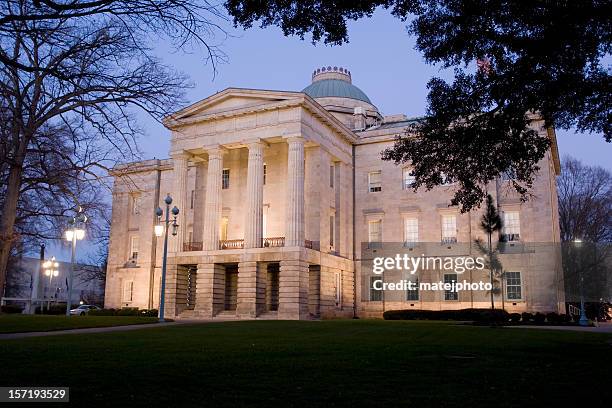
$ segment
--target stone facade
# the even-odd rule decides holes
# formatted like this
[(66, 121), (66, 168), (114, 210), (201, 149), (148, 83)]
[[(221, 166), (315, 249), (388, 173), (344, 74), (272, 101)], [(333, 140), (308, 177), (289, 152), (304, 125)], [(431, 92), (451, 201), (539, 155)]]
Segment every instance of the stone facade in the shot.
[[(378, 317), (382, 311), (394, 308), (418, 308), (433, 309), (487, 306), (487, 294), (480, 293), (450, 301), (424, 294), (416, 300), (371, 299), (362, 269), (362, 244), (372, 240), (374, 225), (382, 242), (405, 242), (408, 221), (417, 232), (419, 242), (441, 242), (442, 218), (451, 213), (456, 223), (456, 236), (449, 246), (472, 243), (475, 238), (484, 238), (478, 227), (481, 210), (463, 214), (448, 205), (452, 184), (416, 193), (404, 187), (406, 173), (402, 167), (380, 160), (380, 153), (412, 123), (404, 115), (382, 116), (361, 90), (352, 85), (349, 71), (329, 66), (312, 74), (316, 88), (308, 87), (302, 93), (229, 88), (173, 114), (163, 122), (171, 132), (170, 159), (131, 163), (114, 168), (113, 211), (106, 292), (106, 307), (157, 308), (159, 302), (163, 240), (154, 236), (155, 210), (169, 193), (180, 210), (177, 234), (169, 237), (166, 288), (166, 317), (219, 317), (299, 319), (369, 316)], [(501, 179), (489, 186), (501, 211), (511, 211), (519, 226), (512, 237), (517, 244), (559, 242), (555, 177), (559, 169), (555, 145), (543, 160), (533, 191), (535, 199), (523, 204)], [(510, 310), (558, 310), (563, 301), (556, 253), (542, 261), (538, 251), (504, 254), (509, 269), (520, 273), (521, 298), (507, 299), (504, 306)], [(554, 140), (552, 129), (547, 134)], [(542, 125), (534, 120), (534, 128)]]

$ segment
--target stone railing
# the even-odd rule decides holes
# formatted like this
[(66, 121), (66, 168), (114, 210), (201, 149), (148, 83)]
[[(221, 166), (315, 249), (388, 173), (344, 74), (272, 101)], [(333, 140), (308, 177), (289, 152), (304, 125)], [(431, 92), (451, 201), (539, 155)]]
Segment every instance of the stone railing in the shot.
[(311, 249), (319, 251), (320, 249), (320, 241), (317, 241), (305, 240), (305, 247)]
[(201, 251), (203, 248), (203, 243), (201, 242), (189, 242), (183, 244), (183, 251), (187, 252), (192, 251)]
[(235, 239), (233, 240), (220, 240), (219, 243), (219, 248), (223, 250), (224, 249), (240, 249), (244, 248), (244, 239)]
[(283, 247), (285, 244), (285, 237), (271, 237), (269, 238), (264, 238), (263, 241), (263, 247)]

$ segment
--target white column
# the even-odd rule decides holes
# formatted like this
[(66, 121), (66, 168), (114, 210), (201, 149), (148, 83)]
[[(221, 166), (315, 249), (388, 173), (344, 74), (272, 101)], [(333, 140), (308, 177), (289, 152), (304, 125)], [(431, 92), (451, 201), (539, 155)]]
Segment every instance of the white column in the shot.
[(223, 158), (224, 149), (220, 147), (216, 147), (208, 150), (208, 165), (206, 187), (206, 195), (204, 213), (203, 244), (203, 250), (215, 250), (219, 249), (219, 225), (221, 214), (222, 204), (221, 200), (222, 182)]
[(255, 248), (262, 247), (263, 229), (263, 153), (264, 143), (260, 140), (248, 143), (249, 154), (248, 159), (247, 187), (246, 196), (246, 203), (244, 241), (244, 248)]
[(177, 230), (177, 235), (171, 241), (171, 251), (178, 252), (182, 251), (185, 240), (187, 224), (186, 220), (187, 206), (187, 177), (188, 161), (189, 155), (183, 152), (172, 155), (174, 176), (174, 193), (172, 207), (176, 206), (180, 210), (178, 220), (179, 227)]
[(286, 225), (285, 226), (285, 246), (291, 247), (304, 245), (304, 148), (304, 138), (300, 137), (287, 137), (288, 147), (287, 189)]

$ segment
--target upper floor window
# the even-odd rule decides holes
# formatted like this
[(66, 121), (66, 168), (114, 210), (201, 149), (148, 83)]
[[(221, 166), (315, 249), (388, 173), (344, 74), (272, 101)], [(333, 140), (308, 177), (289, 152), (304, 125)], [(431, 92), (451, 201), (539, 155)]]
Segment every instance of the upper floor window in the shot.
[(373, 171), (368, 173), (368, 180), (369, 192), (378, 192), (382, 191), (382, 186), (381, 171)]
[(266, 185), (267, 177), (267, 165), (265, 162), (263, 165), (263, 185)]
[(222, 172), (222, 189), (229, 189), (230, 185), (230, 169), (223, 169)]
[(508, 242), (519, 241), (520, 239), (520, 216), (518, 211), (508, 211), (503, 213), (504, 224), (502, 237), (502, 241)]
[(335, 168), (333, 164), (331, 166), (330, 164), (329, 181), (330, 188), (334, 188), (334, 184)]
[(417, 242), (418, 242), (418, 219), (413, 217), (404, 218), (404, 242), (405, 246), (409, 246)]
[(513, 168), (509, 168), (509, 169), (501, 173), (501, 179), (504, 181), (508, 181), (516, 179), (516, 173), (514, 169)]
[(457, 243), (457, 236), (456, 215), (443, 215), (442, 218), (442, 243)]
[(192, 209), (194, 208), (195, 198), (195, 190), (191, 190), (190, 199), (190, 209)]
[(506, 280), (506, 291), (508, 300), (518, 300), (522, 299), (521, 272), (505, 272)]
[(377, 220), (375, 221), (369, 221), (368, 224), (368, 242), (371, 243), (378, 243), (382, 241), (382, 222), (381, 220)]
[(131, 199), (131, 213), (134, 215), (136, 215), (140, 214), (140, 196), (134, 195)]
[(130, 259), (135, 260), (137, 260), (139, 251), (139, 236), (135, 235), (130, 238)]
[(408, 168), (403, 168), (403, 188), (404, 190), (408, 190), (412, 189), (412, 185), (415, 181), (415, 177), (416, 176), (412, 175), (412, 170)]
[(224, 241), (228, 239), (228, 232), (229, 218), (227, 217), (222, 217), (220, 225), (220, 240)]

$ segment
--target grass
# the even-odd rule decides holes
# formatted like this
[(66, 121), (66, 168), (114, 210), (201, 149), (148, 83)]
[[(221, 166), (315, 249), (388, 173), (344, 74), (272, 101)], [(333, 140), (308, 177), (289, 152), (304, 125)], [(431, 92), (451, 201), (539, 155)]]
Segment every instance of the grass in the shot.
[(47, 385), (70, 386), (71, 401), (78, 406), (141, 406), (145, 407), (212, 406), (216, 407), (257, 406), (356, 406), (473, 407), (564, 406), (570, 401), (580, 402), (583, 407), (609, 406), (612, 395), (608, 380), (612, 363), (612, 336), (592, 333), (462, 326), (443, 322), (345, 320), (314, 322), (251, 321), (170, 326), (125, 332), (46, 337), (0, 341), (1, 386)]
[(152, 323), (157, 322), (158, 318), (152, 317), (126, 316), (73, 316), (69, 318), (63, 315), (58, 316), (50, 315), (33, 315), (11, 314), (0, 314), (0, 333), (10, 333), (60, 330), (99, 327), (104, 327), (126, 325)]

